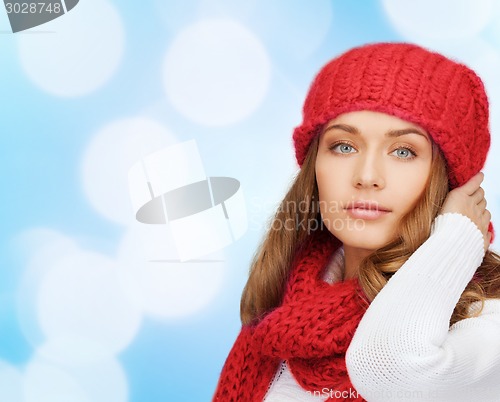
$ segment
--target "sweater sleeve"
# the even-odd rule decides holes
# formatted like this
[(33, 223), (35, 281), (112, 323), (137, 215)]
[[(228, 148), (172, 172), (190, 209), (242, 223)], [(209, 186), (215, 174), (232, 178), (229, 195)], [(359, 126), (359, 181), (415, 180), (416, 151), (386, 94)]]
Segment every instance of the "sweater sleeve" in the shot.
[[(360, 323), (346, 354), (346, 363), (351, 380), (358, 393), (369, 402), (390, 401), (437, 401), (442, 402), (499, 401), (500, 395), (500, 299), (488, 299), (480, 316), (461, 320), (449, 328), (450, 318), (461, 295), (483, 258), (484, 254), (482, 234), (473, 222), (466, 217), (455, 213), (447, 213), (436, 218), (429, 238), (392, 277), (371, 303)], [(471, 308), (477, 308), (480, 303), (475, 303)]]

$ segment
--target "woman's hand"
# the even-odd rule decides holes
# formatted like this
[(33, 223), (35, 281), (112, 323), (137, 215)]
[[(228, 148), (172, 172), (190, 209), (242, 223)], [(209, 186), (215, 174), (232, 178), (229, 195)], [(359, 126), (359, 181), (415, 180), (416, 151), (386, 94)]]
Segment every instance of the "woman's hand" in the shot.
[(487, 203), (484, 197), (484, 191), (480, 186), (484, 178), (484, 174), (480, 172), (463, 185), (450, 191), (446, 198), (440, 213), (442, 214), (450, 212), (459, 213), (466, 216), (472, 220), (483, 234), (485, 252), (488, 248), (491, 240), (491, 233), (487, 231), (491, 218), (491, 214), (486, 208)]

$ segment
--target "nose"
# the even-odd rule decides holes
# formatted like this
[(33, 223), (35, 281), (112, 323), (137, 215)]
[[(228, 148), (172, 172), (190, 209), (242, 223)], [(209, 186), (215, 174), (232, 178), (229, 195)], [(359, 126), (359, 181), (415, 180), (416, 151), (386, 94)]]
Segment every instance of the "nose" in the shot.
[(359, 189), (367, 189), (371, 188), (376, 189), (381, 189), (385, 187), (385, 178), (383, 162), (376, 155), (368, 154), (359, 158), (356, 165), (353, 177), (353, 186)]

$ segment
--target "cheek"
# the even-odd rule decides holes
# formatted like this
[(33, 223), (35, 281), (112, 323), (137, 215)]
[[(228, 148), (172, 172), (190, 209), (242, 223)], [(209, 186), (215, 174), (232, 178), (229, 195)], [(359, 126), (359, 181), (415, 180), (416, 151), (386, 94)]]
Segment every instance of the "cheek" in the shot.
[(349, 195), (342, 193), (337, 182), (333, 183), (325, 183), (322, 187), (318, 182), (319, 209), (322, 218), (325, 224), (330, 228), (328, 222), (335, 222), (336, 220), (345, 218), (342, 205), (345, 203), (345, 200), (350, 200)]
[(349, 197), (349, 194), (343, 194), (348, 192), (350, 188), (350, 181), (347, 174), (345, 174), (347, 169), (343, 169), (344, 174), (334, 174), (339, 171), (337, 166), (331, 161), (326, 162), (328, 163), (317, 163), (316, 168), (316, 179), (319, 195), (319, 200), (323, 203), (335, 203), (344, 200), (346, 196)]
[(319, 201), (323, 202), (329, 195), (328, 193), (332, 186), (329, 183), (329, 178), (326, 172), (327, 170), (318, 158), (315, 169), (316, 181), (317, 187), (318, 189)]
[(337, 211), (339, 203), (343, 198), (341, 193), (339, 190), (341, 187), (338, 182), (327, 175), (325, 176), (318, 175), (317, 178), (318, 193), (320, 205), (320, 210), (323, 216), (327, 212)]
[(399, 177), (396, 181), (398, 188), (399, 198), (402, 208), (407, 212), (415, 206), (425, 190), (428, 177), (430, 173), (429, 170), (425, 168), (419, 171), (414, 171), (404, 174), (403, 170), (396, 173)]

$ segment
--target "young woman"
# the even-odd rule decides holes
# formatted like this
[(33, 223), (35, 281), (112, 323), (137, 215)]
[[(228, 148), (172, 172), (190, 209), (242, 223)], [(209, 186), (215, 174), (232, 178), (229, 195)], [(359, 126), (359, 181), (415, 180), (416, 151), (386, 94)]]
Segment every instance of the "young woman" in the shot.
[(242, 329), (227, 359), (214, 396), (214, 401), (423, 401), (500, 401), (500, 257), (488, 249), (494, 233), (481, 186), (483, 167), (490, 144), (488, 103), (482, 82), (470, 68), (417, 46), (403, 43), (381, 43), (354, 48), (328, 63), (316, 76), (305, 101), (302, 124), (295, 129), (293, 139), (300, 170), (255, 257), (241, 301)]

